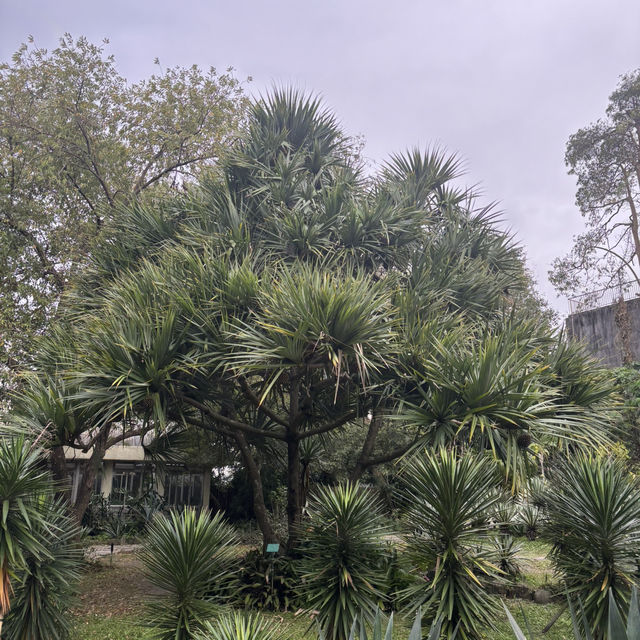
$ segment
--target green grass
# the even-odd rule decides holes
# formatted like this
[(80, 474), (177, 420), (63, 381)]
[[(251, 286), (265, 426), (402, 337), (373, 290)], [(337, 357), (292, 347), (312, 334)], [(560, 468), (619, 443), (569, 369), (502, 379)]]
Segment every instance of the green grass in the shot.
[(151, 636), (149, 630), (140, 625), (134, 616), (127, 616), (106, 618), (97, 616), (89, 616), (85, 617), (76, 617), (71, 635), (71, 640), (150, 640)]
[[(76, 620), (70, 640), (151, 640), (152, 636), (151, 632), (137, 622), (135, 617), (129, 616), (106, 618), (95, 616), (87, 616)], [(554, 616), (560, 608), (562, 604), (538, 605), (531, 602), (510, 601), (506, 604), (526, 634), (526, 628), (521, 611), (521, 606), (536, 637), (541, 637), (541, 632), (544, 627)], [(262, 615), (271, 617), (281, 625), (281, 632), (278, 638), (293, 640), (315, 640), (314, 628), (308, 633), (310, 619), (304, 615), (295, 616), (291, 613), (281, 614), (270, 614), (266, 613)], [(569, 618), (566, 612), (543, 638), (550, 640), (568, 640), (573, 638)], [(496, 631), (487, 630), (486, 640), (514, 640), (514, 636), (509, 626), (505, 615), (497, 623)], [(394, 640), (406, 640), (408, 633), (407, 625), (397, 625), (393, 636)]]
[[(133, 555), (124, 554), (115, 557), (114, 566), (110, 566), (107, 559), (86, 573), (83, 579), (83, 606), (74, 612), (74, 626), (70, 640), (152, 640), (152, 632), (141, 624), (138, 612), (142, 608), (146, 589), (140, 585), (140, 567)], [(563, 605), (563, 602), (541, 605), (528, 601), (508, 600), (506, 604), (528, 637), (527, 627), (521, 613), (522, 609), (536, 638), (548, 640), (573, 640), (570, 621), (566, 611), (544, 637), (541, 632)], [(540, 540), (532, 541), (522, 538), (517, 541), (523, 546), (519, 555), (524, 573), (523, 582), (531, 588), (546, 586), (553, 578), (552, 568), (546, 556), (551, 546)], [(315, 640), (316, 636), (308, 616), (302, 613), (297, 616), (292, 613), (278, 614), (264, 613), (281, 624), (281, 640)], [(505, 615), (496, 622), (497, 630), (487, 630), (485, 640), (515, 640)], [(406, 640), (408, 633), (407, 624), (397, 624), (393, 640)]]

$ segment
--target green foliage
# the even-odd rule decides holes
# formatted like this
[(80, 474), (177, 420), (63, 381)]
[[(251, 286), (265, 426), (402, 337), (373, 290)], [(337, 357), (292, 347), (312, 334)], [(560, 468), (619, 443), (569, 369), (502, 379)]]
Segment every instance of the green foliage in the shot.
[(623, 403), (618, 426), (617, 436), (628, 450), (631, 464), (636, 465), (640, 464), (640, 367), (637, 363), (614, 370), (615, 379), (619, 387)]
[(259, 550), (253, 550), (243, 557), (241, 564), (241, 569), (238, 575), (238, 583), (235, 588), (234, 602), (243, 607), (253, 609), (262, 609), (274, 611), (288, 611), (297, 600), (296, 592), (299, 582), (299, 578), (294, 569), (292, 560), (284, 556), (277, 555), (271, 558), (267, 557)]
[[(573, 384), (574, 369), (560, 366), (567, 358), (553, 358), (560, 345), (538, 318), (526, 319), (509, 307), (512, 294), (526, 287), (521, 253), (511, 236), (499, 230), (493, 208), (479, 207), (474, 194), (451, 187), (459, 161), (438, 150), (413, 151), (395, 157), (379, 174), (367, 179), (359, 172), (355, 148), (317, 99), (281, 89), (251, 106), (246, 134), (231, 146), (219, 173), (209, 175), (180, 196), (119, 206), (117, 219), (91, 254), (91, 262), (58, 312), (63, 323), (43, 340), (41, 367), (63, 376), (79, 391), (71, 394), (80, 407), (88, 409), (101, 429), (124, 422), (165, 435), (168, 430), (207, 429), (226, 446), (230, 463), (241, 462), (250, 480), (253, 505), (266, 541), (278, 537), (263, 490), (262, 461), (281, 461), (287, 484), (287, 528), (292, 545), (299, 530), (313, 446), (302, 442), (321, 436), (338, 439), (361, 433), (342, 473), (356, 478), (380, 463), (389, 462), (424, 444), (488, 449), (502, 464), (504, 482), (516, 493), (534, 466), (530, 446), (572, 441), (590, 445), (606, 442), (609, 388), (583, 362), (584, 388)], [(352, 424), (375, 411), (375, 419), (357, 429)]]
[(607, 627), (608, 591), (618, 606), (628, 606), (631, 589), (637, 582), (637, 573), (640, 560), (640, 491), (637, 483), (618, 461), (577, 454), (565, 462), (556, 472), (553, 482), (554, 490), (548, 495), (548, 536), (553, 545), (550, 556), (556, 570), (566, 583), (571, 597), (580, 597), (588, 625), (596, 639), (604, 637)]
[(77, 541), (79, 529), (66, 512), (65, 504), (48, 497), (42, 499), (38, 507), (41, 518), (33, 523), (36, 528), (33, 532), (47, 547), (48, 556), (26, 553), (25, 564), (19, 572), (11, 607), (3, 626), (3, 636), (10, 640), (65, 640), (70, 634), (69, 604), (76, 591), (82, 557), (82, 553)]
[(511, 535), (505, 534), (501, 534), (493, 538), (495, 553), (495, 564), (503, 575), (511, 579), (518, 578), (522, 572), (518, 556), (522, 548)]
[(25, 567), (28, 557), (32, 556), (42, 560), (53, 557), (45, 540), (39, 534), (48, 525), (44, 520), (40, 502), (43, 495), (50, 494), (52, 489), (49, 478), (41, 463), (42, 451), (36, 446), (29, 443), (22, 436), (14, 437), (2, 436), (0, 440), (0, 503), (2, 507), (0, 534), (0, 615), (4, 616), (9, 609), (11, 594), (10, 575)]
[[(394, 618), (393, 613), (390, 617), (383, 635), (383, 629), (381, 611), (377, 608), (374, 619), (369, 625), (366, 617), (359, 617), (355, 619), (350, 632), (348, 640), (387, 640), (391, 640), (394, 635)], [(424, 637), (427, 640), (439, 640), (441, 627), (440, 622), (434, 622), (429, 630), (427, 635), (423, 637), (422, 630), (422, 619), (420, 610), (418, 610), (412, 627), (406, 640), (420, 640)], [(318, 640), (328, 640), (327, 636), (320, 630), (318, 636)], [(370, 625), (371, 629), (371, 637), (368, 633)]]
[(407, 592), (412, 608), (423, 607), (428, 621), (442, 620), (442, 631), (446, 638), (452, 638), (456, 628), (461, 638), (479, 638), (484, 626), (492, 628), (498, 608), (497, 601), (485, 591), (487, 579), (496, 575), (499, 570), (493, 563), (489, 548), (490, 538), (489, 520), (493, 509), (500, 498), (494, 489), (498, 481), (495, 465), (490, 459), (466, 453), (460, 457), (456, 451), (441, 449), (432, 452), (425, 450), (410, 460), (403, 473), (405, 484), (402, 492), (407, 524), (411, 532), (407, 537), (408, 550), (418, 573), (416, 582)]
[(372, 492), (357, 484), (348, 483), (329, 488), (320, 487), (310, 500), (308, 508), (309, 520), (305, 524), (299, 564), (300, 580), (300, 593), (308, 609), (317, 611), (317, 621), (328, 640), (347, 640), (352, 625), (357, 615), (362, 615), (368, 620), (372, 619), (378, 603), (385, 598), (385, 574), (380, 567), (380, 561), (385, 551), (383, 536), (390, 531), (385, 524), (381, 506)]
[(4, 303), (0, 309), (0, 347), (5, 365), (15, 366), (34, 337), (49, 320), (61, 293), (67, 288), (68, 278), (83, 264), (120, 203), (146, 194), (155, 196), (181, 186), (215, 163), (224, 149), (237, 134), (244, 119), (246, 103), (241, 84), (230, 71), (220, 74), (214, 69), (202, 70), (195, 66), (170, 68), (130, 85), (117, 71), (113, 57), (105, 52), (107, 44), (95, 45), (83, 37), (75, 39), (66, 33), (52, 52), (41, 48), (30, 41), (19, 48), (10, 63), (0, 63), (0, 154), (3, 160), (0, 170), (0, 294)]
[[(568, 596), (568, 601), (575, 640), (591, 640), (602, 637), (608, 640), (631, 640), (640, 637), (640, 613), (637, 590), (634, 586), (632, 593), (625, 625), (612, 591), (608, 588), (608, 605), (605, 635), (594, 635), (591, 630), (582, 603), (578, 601), (578, 612)], [(504, 603), (502, 603), (516, 640), (527, 640), (523, 632)], [(533, 640), (533, 636), (529, 630), (529, 639)], [(525, 621), (528, 627), (526, 616)]]
[(287, 636), (283, 635), (277, 624), (269, 621), (257, 615), (245, 614), (235, 612), (231, 614), (226, 614), (214, 622), (206, 622), (202, 630), (194, 635), (194, 640), (277, 640), (281, 639), (286, 640)]
[(517, 521), (519, 532), (530, 540), (534, 540), (540, 535), (544, 522), (543, 512), (541, 508), (529, 502), (525, 502), (519, 509)]
[(147, 614), (148, 624), (156, 630), (154, 637), (164, 640), (189, 640), (216, 611), (220, 603), (215, 596), (224, 593), (225, 586), (229, 585), (235, 564), (235, 553), (233, 548), (235, 533), (218, 512), (212, 518), (206, 509), (198, 514), (190, 507), (180, 513), (172, 512), (167, 516), (157, 515), (149, 527), (147, 541), (140, 555), (147, 576), (151, 583), (168, 594), (151, 603)]

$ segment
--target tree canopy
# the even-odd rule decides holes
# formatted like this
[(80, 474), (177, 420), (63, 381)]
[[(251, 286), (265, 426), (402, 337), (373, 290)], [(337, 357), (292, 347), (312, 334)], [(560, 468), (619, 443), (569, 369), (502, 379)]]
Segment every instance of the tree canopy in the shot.
[(354, 480), (376, 465), (396, 459), (421, 445), (485, 449), (501, 462), (505, 486), (515, 490), (532, 464), (533, 448), (568, 442), (589, 445), (606, 439), (612, 384), (576, 347), (558, 339), (537, 316), (513, 303), (528, 285), (520, 249), (511, 237), (497, 227), (493, 207), (482, 205), (473, 192), (458, 186), (460, 160), (436, 148), (396, 154), (372, 177), (362, 170), (352, 141), (318, 99), (283, 88), (252, 104), (245, 133), (224, 156), (219, 172), (203, 177), (184, 192), (120, 207), (92, 252), (88, 264), (60, 305), (59, 318), (40, 345), (37, 374), (29, 376), (30, 386), (16, 401), (13, 419), (32, 428), (49, 430), (52, 453), (64, 444), (93, 451), (78, 494), (77, 512), (82, 512), (106, 447), (130, 435), (154, 430), (158, 439), (189, 429), (209, 430), (230, 445), (250, 477), (254, 510), (266, 542), (278, 538), (263, 497), (261, 462), (265, 456), (281, 462), (287, 477), (288, 542), (295, 545), (304, 499), (304, 457), (306, 444), (321, 441), (328, 449), (349, 425), (363, 425), (358, 457), (349, 474)]
[(32, 40), (20, 47), (10, 63), (0, 64), (0, 299), (0, 345), (2, 365), (11, 367), (21, 363), (34, 335), (40, 332), (54, 313), (59, 297), (80, 265), (84, 264), (102, 230), (118, 207), (134, 198), (157, 196), (166, 189), (180, 188), (217, 161), (222, 151), (236, 137), (245, 117), (246, 100), (241, 85), (230, 69), (221, 74), (214, 69), (172, 67), (137, 83), (129, 83), (118, 73), (113, 57), (106, 54), (105, 47), (66, 34), (52, 52), (36, 46)]
[(586, 222), (586, 231), (575, 237), (573, 247), (569, 254), (554, 261), (550, 279), (559, 292), (572, 294), (588, 292), (633, 281), (640, 285), (640, 236), (638, 215), (640, 208), (640, 69), (622, 77), (617, 88), (610, 96), (605, 118), (580, 130), (570, 137), (567, 146), (565, 160), (570, 171), (577, 179), (576, 202)]

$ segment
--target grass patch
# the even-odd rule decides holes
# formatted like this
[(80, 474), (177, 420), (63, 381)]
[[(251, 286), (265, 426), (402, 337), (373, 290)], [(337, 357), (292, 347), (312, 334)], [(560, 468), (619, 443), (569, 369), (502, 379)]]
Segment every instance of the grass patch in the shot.
[[(134, 554), (124, 553), (101, 559), (89, 565), (82, 578), (80, 596), (73, 610), (73, 629), (70, 640), (152, 640), (152, 631), (141, 624), (141, 613), (145, 601), (153, 591), (152, 587), (143, 577), (140, 563)], [(546, 635), (542, 636), (541, 632), (564, 604), (560, 603), (541, 605), (528, 601), (510, 600), (505, 602), (527, 636), (528, 632), (522, 613), (522, 609), (535, 637), (543, 637), (547, 640), (567, 640), (573, 637), (569, 615), (565, 612)], [(551, 545), (543, 541), (523, 538), (517, 540), (522, 546), (519, 558), (523, 571), (523, 582), (532, 588), (546, 586), (553, 577), (552, 566), (546, 558)], [(316, 640), (315, 628), (308, 615), (288, 613), (281, 614), (263, 613), (280, 624), (280, 638), (294, 640)], [(496, 621), (497, 630), (487, 630), (484, 640), (515, 640), (505, 614)], [(393, 640), (406, 640), (408, 633), (408, 622), (397, 618)]]

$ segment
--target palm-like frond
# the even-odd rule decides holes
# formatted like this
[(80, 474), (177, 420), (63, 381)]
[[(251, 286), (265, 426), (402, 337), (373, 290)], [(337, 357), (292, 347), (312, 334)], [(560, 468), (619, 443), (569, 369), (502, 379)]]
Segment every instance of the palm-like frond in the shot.
[(52, 489), (47, 473), (43, 470), (41, 462), (42, 453), (39, 448), (31, 445), (21, 436), (15, 437), (1, 437), (0, 442), (0, 503), (2, 507), (0, 535), (0, 613), (3, 617), (9, 609), (11, 593), (10, 576), (14, 571), (25, 566), (27, 556), (30, 555), (38, 559), (52, 558), (45, 539), (38, 535), (39, 527), (46, 526), (38, 502), (41, 496), (49, 494)]
[(431, 209), (435, 211), (439, 208), (439, 196), (447, 184), (461, 175), (463, 166), (461, 160), (454, 155), (448, 154), (445, 150), (435, 147), (424, 152), (415, 147), (404, 154), (394, 154), (384, 167), (382, 173), (383, 187), (400, 205), (417, 209)]
[(69, 606), (77, 585), (82, 558), (82, 550), (76, 541), (80, 530), (67, 513), (64, 502), (45, 497), (38, 502), (39, 519), (33, 522), (33, 532), (48, 549), (48, 556), (29, 553), (25, 554), (25, 564), (18, 573), (18, 578), (11, 609), (3, 625), (3, 636), (11, 640), (67, 640), (70, 631)]
[(258, 615), (246, 614), (235, 612), (231, 614), (226, 614), (214, 622), (206, 622), (202, 631), (194, 635), (194, 640), (286, 640), (290, 634), (284, 633), (277, 622), (263, 618)]
[(609, 588), (616, 603), (626, 609), (632, 586), (637, 584), (637, 569), (640, 562), (640, 486), (616, 460), (576, 454), (563, 464), (553, 478), (554, 491), (547, 491), (548, 535), (553, 543), (551, 558), (556, 570), (566, 582), (571, 595), (580, 597), (588, 623), (596, 638), (604, 638), (606, 631), (608, 603), (607, 595)]
[(379, 602), (384, 599), (384, 573), (378, 565), (385, 552), (383, 536), (389, 532), (384, 522), (381, 506), (372, 493), (357, 484), (346, 484), (331, 488), (320, 488), (310, 500), (309, 509), (309, 522), (303, 535), (302, 558), (299, 563), (302, 579), (299, 586), (310, 610), (318, 610), (317, 620), (327, 640), (347, 640), (356, 616), (362, 615), (371, 620)]
[(460, 638), (478, 638), (484, 627), (492, 628), (498, 602), (486, 592), (483, 584), (487, 577), (494, 575), (500, 571), (491, 563), (491, 554), (481, 545), (489, 539), (488, 525), (490, 513), (500, 498), (494, 489), (498, 480), (495, 466), (490, 459), (477, 457), (468, 453), (460, 457), (452, 450), (439, 449), (433, 452), (425, 451), (410, 460), (403, 472), (404, 485), (401, 494), (405, 508), (407, 524), (412, 532), (407, 537), (408, 548), (421, 575), (407, 593), (413, 607), (422, 606), (428, 621), (442, 619), (442, 632), (447, 639), (453, 637), (457, 627)]
[(234, 543), (236, 539), (233, 530), (218, 512), (212, 518), (206, 509), (197, 514), (193, 508), (187, 508), (181, 513), (171, 512), (169, 516), (157, 515), (149, 527), (147, 542), (140, 556), (147, 576), (152, 584), (168, 594), (151, 605), (148, 617), (150, 626), (156, 629), (156, 637), (168, 640), (190, 640), (203, 626), (204, 622), (212, 616), (220, 602), (216, 602), (214, 593), (224, 593), (224, 587), (229, 583), (235, 563)]
[(278, 369), (296, 365), (325, 367), (339, 376), (341, 372), (355, 374), (363, 382), (383, 363), (393, 332), (388, 295), (382, 286), (363, 276), (351, 277), (333, 274), (323, 270), (301, 266), (294, 269), (280, 269), (269, 285), (266, 281), (261, 297), (261, 311), (250, 323), (237, 324), (229, 333), (229, 341), (234, 344), (234, 351), (228, 360), (230, 366), (248, 370), (263, 369)]

